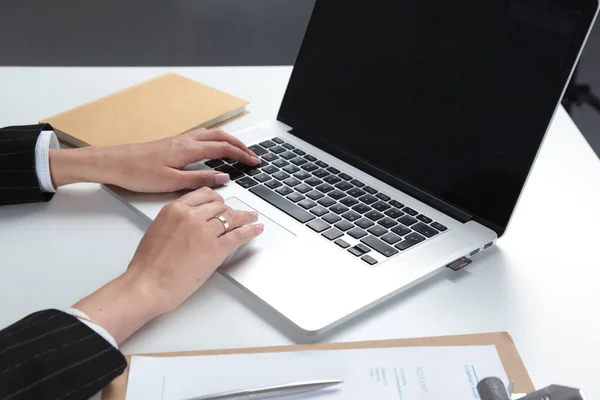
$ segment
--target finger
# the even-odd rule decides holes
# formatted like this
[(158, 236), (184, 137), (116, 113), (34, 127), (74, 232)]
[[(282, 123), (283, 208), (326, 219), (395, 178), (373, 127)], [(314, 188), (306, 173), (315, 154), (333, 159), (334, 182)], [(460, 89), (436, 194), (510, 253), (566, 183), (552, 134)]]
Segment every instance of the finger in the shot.
[(217, 171), (206, 170), (185, 171), (177, 170), (175, 172), (175, 179), (179, 182), (180, 189), (193, 189), (203, 187), (217, 187), (222, 186), (230, 182), (230, 178), (228, 174)]
[(183, 196), (176, 201), (191, 207), (196, 207), (208, 203), (216, 201), (220, 202), (224, 201), (222, 197), (211, 189), (204, 187), (191, 192)]
[(238, 248), (243, 245), (247, 243), (259, 235), (264, 231), (264, 224), (254, 224), (238, 228), (223, 235), (219, 239), (225, 247), (227, 252), (230, 253)]
[(230, 209), (224, 202), (214, 201), (216, 202), (207, 203), (200, 206), (196, 208), (194, 212), (199, 214), (200, 218), (205, 221), (208, 221), (213, 219), (219, 215), (225, 214)]
[[(240, 227), (257, 221), (258, 217), (258, 213), (256, 212), (239, 211), (230, 209), (220, 215), (227, 221), (228, 225), (228, 231), (230, 231)], [(209, 221), (209, 225), (212, 232), (217, 236), (223, 235), (225, 233), (225, 226), (218, 218), (214, 218)]]
[(242, 141), (235, 137), (225, 132), (220, 129), (216, 128), (217, 129), (204, 130), (202, 131), (198, 130), (193, 137), (197, 140), (205, 142), (206, 141), (218, 141), (227, 142), (236, 147), (253, 156), (257, 155), (247, 147)]
[(227, 142), (212, 141), (210, 142), (199, 142), (198, 150), (201, 155), (201, 160), (206, 158), (211, 159), (228, 158), (242, 163), (251, 166), (259, 164), (259, 160), (258, 157), (254, 156)]

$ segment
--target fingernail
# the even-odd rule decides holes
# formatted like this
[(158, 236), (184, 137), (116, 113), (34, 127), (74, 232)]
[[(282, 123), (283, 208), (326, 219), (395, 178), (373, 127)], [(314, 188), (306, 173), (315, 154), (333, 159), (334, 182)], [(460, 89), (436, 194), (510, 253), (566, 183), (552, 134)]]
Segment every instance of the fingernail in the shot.
[(221, 186), (227, 184), (229, 181), (230, 183), (230, 178), (228, 174), (219, 174), (215, 175), (215, 182), (216, 186)]
[(255, 225), (256, 229), (260, 232), (263, 232), (264, 230), (264, 226), (265, 228), (264, 224), (257, 224)]
[(258, 219), (259, 213), (255, 211), (251, 211), (250, 213), (255, 217), (255, 220)]
[(253, 155), (252, 160), (254, 164), (259, 164), (260, 162), (259, 158), (255, 156), (254, 157)]

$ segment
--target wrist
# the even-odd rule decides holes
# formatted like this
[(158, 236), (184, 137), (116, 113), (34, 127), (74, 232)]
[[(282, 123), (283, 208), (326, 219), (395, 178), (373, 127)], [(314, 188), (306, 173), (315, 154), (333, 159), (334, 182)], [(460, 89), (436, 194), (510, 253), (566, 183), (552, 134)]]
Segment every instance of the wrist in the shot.
[(87, 314), (93, 322), (100, 326), (110, 333), (118, 344), (120, 344), (147, 323), (162, 314), (159, 298), (155, 292), (155, 286), (153, 282), (128, 271), (89, 296), (76, 303), (73, 307)]
[(111, 164), (108, 159), (109, 155), (105, 148), (93, 147), (87, 147), (78, 149), (50, 149), (49, 153), (50, 171), (53, 184), (55, 188), (69, 184), (82, 182), (109, 183), (107, 176), (110, 169), (106, 167)]

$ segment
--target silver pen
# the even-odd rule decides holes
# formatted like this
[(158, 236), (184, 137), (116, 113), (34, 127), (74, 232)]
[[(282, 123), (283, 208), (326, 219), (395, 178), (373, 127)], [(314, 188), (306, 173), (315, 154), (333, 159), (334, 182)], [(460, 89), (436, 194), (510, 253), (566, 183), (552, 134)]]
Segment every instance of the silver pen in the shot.
[(314, 391), (330, 387), (342, 383), (342, 380), (318, 380), (314, 381), (301, 382), (251, 389), (246, 389), (220, 393), (185, 399), (183, 400), (260, 400)]

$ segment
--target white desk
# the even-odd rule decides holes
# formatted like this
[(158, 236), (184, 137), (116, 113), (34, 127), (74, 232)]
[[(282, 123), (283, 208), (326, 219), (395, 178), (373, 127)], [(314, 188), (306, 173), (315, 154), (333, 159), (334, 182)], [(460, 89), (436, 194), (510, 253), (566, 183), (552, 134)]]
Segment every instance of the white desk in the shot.
[[(597, 382), (600, 358), (600, 241), (600, 163), (562, 107), (556, 117), (507, 233), (497, 248), (478, 257), (473, 265), (460, 273), (446, 272), (319, 340), (346, 341), (505, 331), (512, 334), (535, 384), (541, 386), (555, 382), (584, 387), (591, 399), (600, 399), (600, 387)], [(47, 307), (65, 308), (121, 273), (126, 267), (145, 229), (145, 223), (96, 185), (82, 184), (61, 189), (53, 201), (47, 204), (0, 207), (0, 326), (4, 326), (32, 311)], [(289, 76), (290, 67), (260, 68), (0, 68), (0, 126), (16, 123), (30, 123), (167, 71), (173, 71), (250, 100), (251, 113), (225, 129), (232, 131), (275, 116)], [(123, 346), (125, 353), (278, 345), (307, 340), (289, 331), (280, 320), (219, 276), (214, 276), (200, 291), (178, 310), (151, 323)]]

